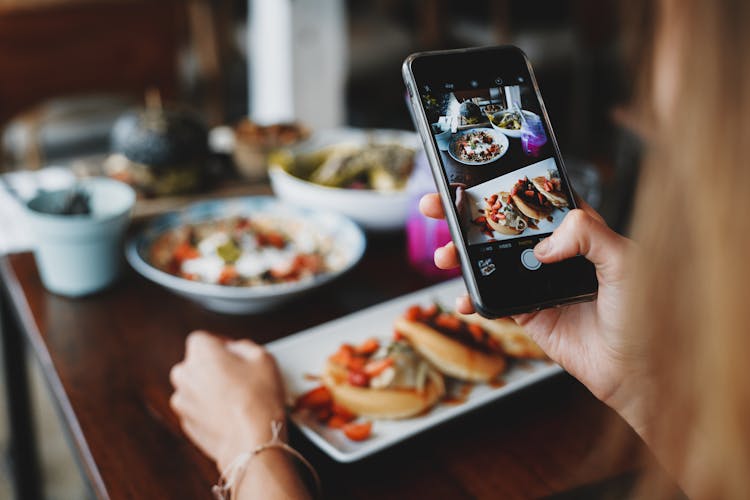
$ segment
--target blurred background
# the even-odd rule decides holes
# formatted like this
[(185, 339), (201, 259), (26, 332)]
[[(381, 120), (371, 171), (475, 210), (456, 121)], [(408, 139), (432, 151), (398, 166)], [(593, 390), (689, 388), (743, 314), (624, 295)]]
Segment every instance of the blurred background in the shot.
[[(639, 154), (638, 141), (628, 125), (628, 104), (634, 77), (625, 70), (618, 5), (615, 0), (476, 0), (470, 4), (433, 0), (0, 0), (0, 172), (35, 172), (50, 165), (61, 166), (78, 175), (104, 172), (116, 177), (124, 174), (108, 161), (113, 149), (112, 126), (134, 107), (177, 106), (193, 110), (207, 126), (212, 151), (208, 179), (199, 195), (256, 192), (267, 183), (262, 172), (244, 172), (237, 157), (227, 153), (246, 134), (253, 146), (276, 141), (286, 133), (291, 137), (334, 127), (413, 129), (405, 99), (400, 67), (404, 58), (414, 51), (512, 43), (524, 49), (533, 65), (564, 157), (577, 186), (615, 228), (625, 232)], [(38, 422), (48, 498), (81, 498), (87, 495), (40, 376), (34, 375)], [(10, 494), (5, 481), (0, 480), (0, 499)], [(285, 131), (272, 128), (281, 124), (290, 127)]]

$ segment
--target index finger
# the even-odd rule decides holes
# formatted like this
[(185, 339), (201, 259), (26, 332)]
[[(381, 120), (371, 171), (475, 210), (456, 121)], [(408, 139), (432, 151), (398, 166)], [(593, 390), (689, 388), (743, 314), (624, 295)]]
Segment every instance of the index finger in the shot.
[(420, 212), (429, 218), (440, 219), (446, 218), (439, 194), (435, 193), (425, 194), (420, 200), (419, 205)]

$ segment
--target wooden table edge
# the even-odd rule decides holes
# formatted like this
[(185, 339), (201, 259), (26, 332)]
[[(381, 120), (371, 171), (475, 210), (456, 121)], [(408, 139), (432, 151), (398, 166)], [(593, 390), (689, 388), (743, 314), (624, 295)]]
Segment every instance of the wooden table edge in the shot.
[(50, 389), (56, 397), (51, 398), (56, 405), (62, 420), (72, 437), (73, 446), (79, 455), (79, 461), (94, 493), (98, 498), (105, 499), (109, 497), (104, 481), (100, 474), (71, 404), (68, 398), (63, 385), (57, 374), (49, 352), (46, 347), (41, 334), (31, 312), (22, 288), (10, 265), (9, 258), (10, 254), (0, 255), (0, 286), (4, 286), (12, 306), (16, 314), (16, 319), (31, 345), (36, 358), (42, 368), (43, 375)]

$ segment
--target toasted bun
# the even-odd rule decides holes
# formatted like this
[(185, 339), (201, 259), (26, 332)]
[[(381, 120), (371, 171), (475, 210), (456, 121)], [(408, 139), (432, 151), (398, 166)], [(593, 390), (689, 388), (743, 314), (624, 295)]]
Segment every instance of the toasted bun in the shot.
[(323, 383), (330, 391), (334, 402), (361, 416), (376, 419), (398, 419), (410, 417), (426, 411), (439, 401), (445, 393), (445, 388), (442, 376), (434, 370), (427, 376), (423, 390), (420, 392), (415, 389), (376, 389), (353, 386), (347, 382), (346, 371), (328, 361), (322, 379)]
[(407, 320), (403, 317), (396, 320), (395, 327), (411, 344), (414, 348), (418, 352), (441, 372), (445, 374), (461, 380), (484, 382), (492, 380), (504, 371), (507, 363), (503, 355), (497, 354), (488, 354), (469, 347), (437, 331), (422, 323)]
[(478, 325), (492, 337), (500, 343), (505, 353), (512, 357), (526, 359), (545, 359), (546, 355), (543, 351), (516, 322), (509, 318), (489, 319), (483, 317), (476, 313), (468, 315), (458, 314), (461, 319), (466, 322)]
[(547, 208), (540, 206), (536, 204), (525, 202), (520, 196), (516, 195), (512, 195), (512, 198), (516, 206), (522, 213), (528, 217), (539, 220), (546, 218), (551, 212), (551, 210)]
[[(509, 235), (517, 235), (522, 233), (523, 231), (507, 225), (502, 223), (492, 221), (490, 217), (486, 215), (486, 221), (489, 226), (495, 231), (502, 234)], [(501, 199), (507, 200), (510, 195), (506, 192), (501, 192), (497, 194)], [(489, 207), (488, 203), (485, 204)], [(487, 215), (488, 212), (484, 213)]]
[(541, 176), (530, 179), (539, 192), (549, 200), (555, 207), (562, 208), (568, 207), (568, 201), (561, 191), (555, 191), (549, 192), (544, 189), (544, 183), (548, 180), (545, 176)]

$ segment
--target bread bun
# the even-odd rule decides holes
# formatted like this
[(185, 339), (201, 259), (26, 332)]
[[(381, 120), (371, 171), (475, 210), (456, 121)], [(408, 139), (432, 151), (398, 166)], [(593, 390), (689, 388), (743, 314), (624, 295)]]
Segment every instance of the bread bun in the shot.
[[(525, 229), (526, 224), (524, 223), (524, 229), (519, 229), (513, 226), (503, 223), (493, 221), (492, 216), (494, 213), (488, 200), (485, 199), (486, 203), (485, 214), (486, 223), (490, 228), (499, 233), (507, 235), (517, 235), (522, 233)], [(499, 200), (504, 204), (510, 203), (510, 193), (502, 191), (497, 194)], [(518, 216), (522, 217), (519, 212)]]
[(551, 209), (540, 206), (540, 205), (527, 202), (516, 194), (511, 196), (517, 208), (526, 216), (533, 219), (540, 220), (546, 218), (551, 213)]
[(506, 367), (506, 359), (500, 354), (490, 354), (470, 347), (424, 324), (401, 317), (396, 320), (395, 329), (409, 341), (416, 351), (436, 367), (440, 372), (455, 378), (468, 381), (486, 382), (492, 380), (502, 373)]
[(398, 419), (410, 417), (421, 413), (430, 408), (440, 400), (446, 392), (442, 376), (434, 370), (427, 374), (423, 390), (400, 388), (388, 388), (378, 389), (354, 386), (348, 383), (346, 369), (329, 361), (326, 366), (322, 379), (323, 383), (329, 390), (335, 403), (340, 405), (360, 416), (377, 419)]
[(564, 194), (558, 190), (548, 191), (545, 188), (545, 183), (550, 181), (545, 177), (539, 176), (532, 179), (531, 180), (533, 184), (541, 194), (551, 202), (555, 207), (560, 208), (568, 207), (568, 201)]
[(456, 313), (465, 322), (478, 325), (484, 330), (501, 345), (505, 353), (509, 356), (522, 359), (545, 359), (546, 355), (543, 351), (516, 322), (509, 318), (489, 319), (483, 317), (476, 313), (465, 315)]

